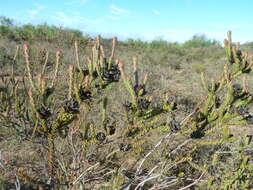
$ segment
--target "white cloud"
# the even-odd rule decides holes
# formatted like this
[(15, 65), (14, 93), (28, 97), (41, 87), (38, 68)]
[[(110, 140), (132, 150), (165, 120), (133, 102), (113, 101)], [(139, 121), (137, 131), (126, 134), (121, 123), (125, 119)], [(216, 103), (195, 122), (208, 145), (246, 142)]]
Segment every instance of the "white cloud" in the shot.
[(153, 10), (152, 12), (154, 13), (152, 14), (159, 15), (162, 13), (158, 10)]
[(74, 0), (72, 1), (70, 1), (63, 4), (67, 5), (81, 5), (85, 4), (90, 0)]
[(41, 11), (37, 10), (28, 10), (27, 13), (32, 17), (33, 17), (39, 13)]
[(99, 19), (90, 19), (79, 15), (75, 13), (76, 14), (67, 14), (63, 12), (54, 12), (52, 16), (51, 14), (52, 19), (56, 20), (56, 22), (66, 27), (78, 27), (78, 29), (81, 25), (83, 27), (85, 25), (94, 25), (98, 24), (102, 22), (102, 19), (98, 18)]
[(111, 14), (116, 15), (126, 15), (130, 13), (128, 10), (121, 8), (117, 7), (115, 4), (111, 4), (109, 7), (110, 11)]
[(81, 21), (80, 20), (80, 19), (69, 16), (68, 16), (63, 12), (56, 12), (54, 13), (55, 15), (56, 20), (60, 21), (59, 22), (65, 26), (72, 25), (70, 24), (75, 24)]
[(39, 4), (34, 4), (34, 6), (37, 10), (41, 10), (47, 8), (43, 5)]
[(45, 10), (45, 6), (40, 4), (34, 4), (33, 3), (34, 9), (26, 11), (28, 15), (32, 18), (39, 14), (44, 8)]
[(106, 17), (112, 20), (120, 20), (120, 17), (112, 15), (106, 15)]
[(120, 19), (125, 17), (128, 16), (129, 16), (130, 12), (130, 11), (126, 9), (120, 8), (114, 4), (110, 4), (112, 5), (109, 5), (109, 12), (110, 10), (109, 14), (106, 15), (106, 19), (107, 18), (111, 20), (120, 20)]

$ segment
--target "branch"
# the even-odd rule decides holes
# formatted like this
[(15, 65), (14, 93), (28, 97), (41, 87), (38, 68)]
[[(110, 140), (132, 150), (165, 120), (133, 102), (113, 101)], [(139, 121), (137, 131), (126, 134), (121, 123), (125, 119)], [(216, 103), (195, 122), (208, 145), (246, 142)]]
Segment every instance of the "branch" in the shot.
[(179, 189), (177, 190), (184, 190), (189, 188), (195, 185), (200, 181), (204, 174), (204, 172), (203, 172), (198, 179), (197, 179), (192, 183), (186, 186)]
[(156, 144), (152, 150), (148, 152), (142, 160), (138, 167), (136, 172), (135, 175), (136, 176), (140, 174), (140, 170), (142, 166), (145, 161), (158, 147), (167, 139), (171, 137), (172, 133), (169, 133), (164, 137)]

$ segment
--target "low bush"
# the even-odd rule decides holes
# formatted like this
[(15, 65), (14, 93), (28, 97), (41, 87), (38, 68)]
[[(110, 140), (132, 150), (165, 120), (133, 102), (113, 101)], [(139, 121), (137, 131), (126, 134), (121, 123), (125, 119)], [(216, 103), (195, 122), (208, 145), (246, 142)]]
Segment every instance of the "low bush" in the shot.
[(46, 24), (42, 24), (34, 26), (35, 25), (27, 24), (19, 26), (14, 24), (12, 20), (2, 16), (1, 18), (0, 16), (0, 37), (5, 38), (16, 41), (27, 41), (29, 42), (40, 41), (55, 42), (61, 44), (72, 44), (76, 40), (86, 43), (89, 38), (89, 37), (84, 36), (81, 31), (72, 29), (56, 27), (54, 26), (50, 26)]
[(194, 35), (191, 40), (186, 41), (183, 45), (183, 47), (188, 48), (197, 48), (202, 47), (202, 48), (206, 47), (215, 46), (220, 46), (220, 42), (216, 40), (213, 40), (209, 39), (204, 35)]
[(195, 64), (192, 66), (194, 71), (199, 74), (205, 72), (205, 70), (206, 70), (204, 65), (202, 64)]

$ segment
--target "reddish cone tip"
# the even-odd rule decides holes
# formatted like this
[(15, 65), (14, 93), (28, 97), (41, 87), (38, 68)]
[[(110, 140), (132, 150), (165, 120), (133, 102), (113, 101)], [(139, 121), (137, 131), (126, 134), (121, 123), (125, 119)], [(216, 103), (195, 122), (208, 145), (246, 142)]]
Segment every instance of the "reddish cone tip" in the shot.
[(124, 68), (124, 62), (122, 61), (118, 61), (118, 65), (121, 70), (125, 69)]
[(24, 44), (24, 49), (26, 50), (30, 49), (29, 48), (28, 44)]
[(56, 53), (57, 57), (58, 56), (61, 54), (61, 50), (57, 50)]

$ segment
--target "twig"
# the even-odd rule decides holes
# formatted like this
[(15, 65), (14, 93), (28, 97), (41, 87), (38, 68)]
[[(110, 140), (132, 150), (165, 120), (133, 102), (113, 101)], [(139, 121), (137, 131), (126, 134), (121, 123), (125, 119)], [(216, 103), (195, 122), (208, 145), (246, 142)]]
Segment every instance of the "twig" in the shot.
[(21, 188), (20, 182), (17, 174), (15, 174), (16, 179), (15, 184), (16, 190), (20, 190)]
[(106, 159), (109, 159), (109, 157), (117, 152), (121, 151), (119, 150), (121, 149), (116, 149), (116, 150), (111, 152), (111, 153), (106, 156)]
[(193, 139), (188, 139), (186, 140), (178, 146), (173, 150), (171, 151), (169, 155), (173, 154), (174, 153), (182, 147), (192, 140)]
[[(144, 181), (142, 181), (139, 185), (138, 183), (138, 187), (140, 184), (140, 188), (141, 190), (144, 185), (146, 181), (149, 181), (145, 179), (148, 179), (150, 177), (153, 172), (158, 166), (156, 166), (152, 168), (148, 174), (144, 179)], [(160, 173), (160, 175), (161, 175), (161, 174)], [(143, 184), (143, 182), (144, 182), (144, 183)], [(142, 183), (142, 184), (141, 185), (141, 183)]]
[(3, 160), (2, 157), (2, 151), (0, 150), (0, 166), (4, 169), (5, 169), (3, 164), (1, 162)]
[(74, 181), (73, 182), (72, 184), (74, 185), (79, 182), (79, 181), (84, 175), (85, 174), (90, 170), (94, 168), (99, 165), (99, 163), (95, 163), (97, 164), (93, 165), (87, 169), (81, 174), (78, 176), (80, 177), (76, 177), (78, 178)]
[(179, 189), (177, 190), (184, 190), (189, 188), (197, 184), (201, 179), (204, 174), (204, 172), (203, 172), (198, 179), (197, 179), (192, 183), (186, 186)]
[(160, 176), (162, 174), (157, 174), (155, 175), (154, 175), (144, 180), (140, 183), (138, 184), (134, 190), (138, 190), (139, 187), (143, 186), (146, 182), (156, 178)]
[(146, 159), (160, 146), (164, 141), (170, 137), (171, 137), (172, 133), (169, 133), (164, 137), (156, 144), (152, 150), (148, 152), (142, 160), (138, 167), (136, 172), (135, 175), (135, 176), (139, 175), (140, 171), (141, 168)]
[(184, 125), (182, 124), (187, 120), (199, 110), (197, 109), (196, 109), (187, 116), (180, 122), (180, 125)]
[(169, 181), (162, 183), (161, 183), (158, 185), (156, 184), (151, 188), (148, 190), (155, 190), (167, 188), (170, 186), (174, 185), (174, 183), (178, 181), (178, 178), (174, 178), (176, 179), (173, 179)]

